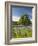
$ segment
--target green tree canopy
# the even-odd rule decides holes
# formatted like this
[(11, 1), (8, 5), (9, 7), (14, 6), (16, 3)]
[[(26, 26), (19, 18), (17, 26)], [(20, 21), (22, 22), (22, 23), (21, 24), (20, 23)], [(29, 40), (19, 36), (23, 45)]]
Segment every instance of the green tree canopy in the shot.
[(29, 18), (29, 15), (28, 14), (24, 14), (22, 15), (21, 15), (20, 19), (18, 23), (18, 24), (27, 25), (31, 24), (31, 22)]

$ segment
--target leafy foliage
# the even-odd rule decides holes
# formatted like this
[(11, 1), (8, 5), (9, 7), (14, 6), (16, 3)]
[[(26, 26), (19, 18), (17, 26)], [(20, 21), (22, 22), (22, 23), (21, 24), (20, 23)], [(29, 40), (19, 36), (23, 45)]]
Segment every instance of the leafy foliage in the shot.
[(18, 23), (19, 24), (27, 25), (31, 24), (31, 22), (28, 15), (27, 14), (23, 14), (25, 15), (22, 15)]

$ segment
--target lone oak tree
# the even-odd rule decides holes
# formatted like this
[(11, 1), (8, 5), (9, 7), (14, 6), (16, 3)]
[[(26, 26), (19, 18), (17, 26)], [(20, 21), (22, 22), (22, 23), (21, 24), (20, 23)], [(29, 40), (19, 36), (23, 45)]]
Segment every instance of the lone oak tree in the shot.
[(29, 15), (27, 14), (23, 14), (20, 18), (18, 24), (26, 25), (30, 25), (31, 23), (30, 18), (29, 20)]

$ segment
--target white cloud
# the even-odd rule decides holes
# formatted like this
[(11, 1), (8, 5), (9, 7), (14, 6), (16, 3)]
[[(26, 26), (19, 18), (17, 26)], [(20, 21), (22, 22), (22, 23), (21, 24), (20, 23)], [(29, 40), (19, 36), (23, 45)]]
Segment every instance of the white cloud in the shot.
[(32, 21), (32, 19), (29, 20)]
[(12, 21), (19, 21), (20, 17), (14, 16), (12, 16)]
[[(16, 16), (12, 16), (12, 21), (19, 21), (20, 17)], [(32, 19), (29, 20), (32, 21)]]

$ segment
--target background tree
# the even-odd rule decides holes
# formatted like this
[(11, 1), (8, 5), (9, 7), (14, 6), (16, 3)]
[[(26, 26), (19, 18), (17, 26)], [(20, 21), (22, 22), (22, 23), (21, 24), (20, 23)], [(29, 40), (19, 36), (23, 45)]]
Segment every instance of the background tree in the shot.
[(27, 25), (31, 24), (31, 22), (29, 18), (29, 15), (27, 14), (23, 14), (20, 19), (18, 23), (18, 24)]

